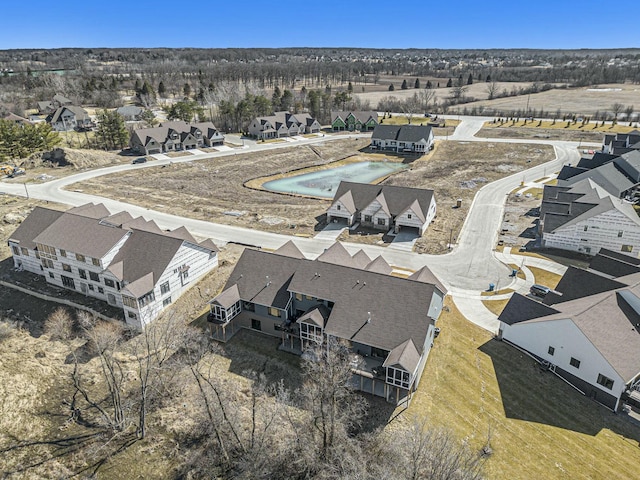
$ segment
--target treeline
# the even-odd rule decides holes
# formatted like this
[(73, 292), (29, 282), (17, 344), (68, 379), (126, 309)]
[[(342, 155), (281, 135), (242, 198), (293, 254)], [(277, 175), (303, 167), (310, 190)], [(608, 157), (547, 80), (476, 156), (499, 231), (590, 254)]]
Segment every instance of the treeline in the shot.
[[(170, 448), (173, 478), (312, 479), (385, 479), (480, 480), (483, 463), (491, 453), (490, 434), (482, 448), (475, 450), (448, 431), (430, 426), (426, 421), (404, 415), (393, 430), (383, 428), (388, 420), (381, 412), (369, 416), (367, 397), (354, 391), (351, 385), (353, 361), (347, 348), (337, 343), (308, 351), (304, 359), (283, 366), (266, 367), (269, 362), (259, 358), (253, 363), (263, 371), (243, 370), (241, 382), (229, 373), (225, 352), (199, 329), (192, 328), (176, 317), (158, 318), (141, 333), (126, 332), (121, 323), (99, 321), (81, 312), (75, 319), (63, 310), (56, 311), (45, 321), (45, 335), (69, 347), (68, 378), (57, 387), (63, 401), (51, 415), (63, 419), (63, 426), (52, 434), (16, 441), (6, 437), (0, 447), (6, 475), (37, 475), (37, 468), (50, 462), (63, 462), (69, 476), (94, 476), (122, 458), (134, 458), (138, 450)], [(29, 462), (13, 461), (14, 456), (29, 458)], [(0, 341), (12, 336), (6, 327)]]

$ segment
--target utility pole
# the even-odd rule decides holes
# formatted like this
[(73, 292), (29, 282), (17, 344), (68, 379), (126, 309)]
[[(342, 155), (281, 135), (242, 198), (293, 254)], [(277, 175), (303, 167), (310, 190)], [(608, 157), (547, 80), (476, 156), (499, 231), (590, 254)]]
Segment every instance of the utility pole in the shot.
[(26, 198), (28, 199), (30, 198), (29, 195), (26, 182), (24, 183), (23, 183), (25, 190), (26, 194)]

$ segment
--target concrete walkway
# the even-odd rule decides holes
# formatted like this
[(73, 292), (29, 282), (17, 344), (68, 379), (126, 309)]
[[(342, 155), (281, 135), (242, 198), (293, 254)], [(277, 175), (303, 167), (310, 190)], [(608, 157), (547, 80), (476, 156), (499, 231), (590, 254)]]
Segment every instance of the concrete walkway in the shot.
[(316, 234), (313, 238), (319, 240), (330, 241), (335, 242), (342, 233), (348, 227), (343, 223), (329, 223), (323, 230)]

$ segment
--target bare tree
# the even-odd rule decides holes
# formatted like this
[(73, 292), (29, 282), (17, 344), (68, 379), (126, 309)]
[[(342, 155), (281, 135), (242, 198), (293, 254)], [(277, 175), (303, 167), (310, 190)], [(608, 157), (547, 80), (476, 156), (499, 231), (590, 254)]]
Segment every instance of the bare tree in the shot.
[(495, 98), (499, 90), (499, 86), (497, 82), (496, 81), (492, 81), (488, 83), (487, 82), (487, 86), (486, 90), (488, 95), (488, 99), (491, 100)]
[(615, 102), (611, 107), (612, 115), (613, 115), (613, 119), (612, 121), (614, 126), (617, 123), (619, 115), (623, 111), (624, 107), (621, 103), (620, 103)]
[(73, 318), (67, 309), (60, 307), (48, 316), (44, 324), (44, 332), (49, 335), (50, 340), (68, 340), (72, 337), (73, 331)]
[(632, 120), (634, 109), (633, 105), (629, 106), (627, 106), (624, 111), (626, 119), (629, 123), (629, 126), (633, 125), (632, 124)]

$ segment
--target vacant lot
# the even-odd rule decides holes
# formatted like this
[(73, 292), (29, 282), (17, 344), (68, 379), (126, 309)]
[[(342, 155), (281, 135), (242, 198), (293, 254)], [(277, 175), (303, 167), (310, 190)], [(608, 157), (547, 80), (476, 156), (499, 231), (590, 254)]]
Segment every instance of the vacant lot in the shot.
[(465, 320), (449, 301), (449, 312), (442, 312), (439, 322), (442, 332), (436, 341), (417, 393), (407, 413), (428, 418), (430, 423), (453, 429), (458, 437), (467, 438), (474, 448), (480, 449), (489, 439), (493, 454), (486, 462), (487, 478), (511, 480), (526, 479), (621, 479), (635, 478), (640, 457), (640, 429), (583, 396), (549, 372), (542, 373), (533, 360), (507, 344), (492, 339), (490, 334)]

